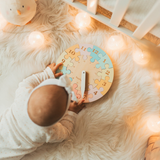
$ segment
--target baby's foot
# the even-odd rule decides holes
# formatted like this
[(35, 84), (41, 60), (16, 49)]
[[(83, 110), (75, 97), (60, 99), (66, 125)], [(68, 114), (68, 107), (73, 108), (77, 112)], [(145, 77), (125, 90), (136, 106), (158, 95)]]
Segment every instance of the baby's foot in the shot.
[(148, 140), (147, 146), (148, 146), (146, 150), (145, 157), (145, 159), (143, 160), (151, 160), (156, 159), (154, 160), (159, 160), (160, 154), (160, 135), (154, 135), (156, 136), (151, 136)]

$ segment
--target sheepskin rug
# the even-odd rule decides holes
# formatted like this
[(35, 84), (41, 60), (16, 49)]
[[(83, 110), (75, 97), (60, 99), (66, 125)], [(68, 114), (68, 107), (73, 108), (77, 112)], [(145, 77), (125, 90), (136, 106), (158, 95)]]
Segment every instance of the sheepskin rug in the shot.
[[(154, 53), (150, 53), (150, 61), (148, 66), (140, 66), (133, 61), (132, 54), (136, 47), (130, 38), (123, 36), (126, 44), (126, 47), (118, 51), (113, 52), (108, 49), (106, 45), (108, 39), (111, 33), (109, 31), (102, 29), (97, 29), (96, 25), (91, 25), (88, 29), (89, 33), (83, 32), (80, 34), (74, 22), (74, 15), (78, 12), (72, 8), (68, 8), (68, 5), (61, 0), (37, 0), (38, 8), (37, 13), (31, 24), (23, 27), (18, 27), (8, 24), (4, 31), (0, 33), (0, 114), (13, 103), (15, 91), (18, 87), (18, 83), (30, 75), (42, 71), (50, 63), (56, 62), (59, 56), (64, 50), (77, 43), (88, 43), (96, 45), (106, 51), (111, 58), (115, 71), (115, 75), (113, 85), (107, 94), (99, 100), (93, 103), (87, 104), (85, 109), (79, 113), (73, 132), (69, 138), (61, 143), (49, 144), (45, 144), (32, 153), (23, 157), (22, 160), (143, 160), (149, 136), (153, 134), (147, 127), (146, 122), (151, 115), (158, 113), (159, 109), (160, 101), (158, 88), (155, 84), (152, 74), (153, 70), (159, 73), (159, 71), (153, 63), (156, 64), (156, 60), (158, 60), (158, 55), (155, 59)], [(44, 46), (37, 48), (32, 48), (28, 43), (28, 37), (31, 32), (37, 30), (43, 32), (46, 40)]]

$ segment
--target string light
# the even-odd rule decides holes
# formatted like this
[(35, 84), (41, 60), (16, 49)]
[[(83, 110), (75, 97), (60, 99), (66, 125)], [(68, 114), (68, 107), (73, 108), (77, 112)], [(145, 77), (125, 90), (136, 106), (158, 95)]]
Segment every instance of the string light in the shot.
[(44, 44), (44, 37), (42, 33), (38, 31), (36, 31), (32, 32), (29, 36), (29, 42), (32, 46), (37, 47), (39, 47)]
[(0, 29), (3, 29), (8, 23), (0, 13)]
[(82, 12), (83, 13), (78, 13), (75, 18), (75, 21), (79, 28), (81, 28), (89, 26), (91, 22), (91, 20), (90, 16), (86, 13)]
[(160, 117), (159, 119), (158, 115), (153, 115), (155, 116), (151, 116), (148, 121), (147, 124), (148, 128), (153, 132), (158, 133), (156, 132), (160, 132)]
[(160, 86), (160, 81), (157, 81), (158, 86)]
[(109, 49), (114, 50), (120, 49), (124, 47), (125, 45), (124, 41), (122, 37), (117, 35), (114, 35), (112, 36), (108, 39), (107, 46)]
[(149, 56), (146, 52), (145, 55), (142, 51), (138, 50), (136, 51), (132, 54), (133, 59), (137, 64), (142, 65), (146, 65), (149, 61)]

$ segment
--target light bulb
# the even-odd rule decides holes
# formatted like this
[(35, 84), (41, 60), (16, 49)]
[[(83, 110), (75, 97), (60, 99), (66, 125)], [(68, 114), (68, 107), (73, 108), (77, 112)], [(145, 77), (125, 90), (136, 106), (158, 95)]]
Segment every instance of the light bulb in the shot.
[(160, 86), (160, 81), (157, 81), (158, 86)]
[(89, 26), (91, 22), (91, 20), (90, 16), (86, 13), (80, 13), (76, 15), (75, 21), (79, 28), (81, 28)]
[(153, 132), (158, 133), (156, 132), (160, 132), (160, 117), (159, 119), (158, 115), (153, 115), (155, 116), (151, 116), (147, 122), (147, 125), (149, 129)]
[(125, 46), (124, 40), (123, 40), (121, 36), (115, 35), (111, 36), (108, 40), (107, 45), (108, 48), (112, 50), (116, 50), (120, 49)]
[(32, 32), (29, 36), (29, 42), (32, 46), (37, 47), (39, 47), (44, 44), (44, 36), (41, 32), (37, 31)]
[(145, 55), (142, 51), (138, 50), (136, 51), (132, 54), (133, 58), (133, 59), (137, 64), (142, 65), (146, 65), (149, 61), (149, 55), (146, 53)]
[(7, 24), (8, 23), (0, 13), (0, 29), (3, 29)]

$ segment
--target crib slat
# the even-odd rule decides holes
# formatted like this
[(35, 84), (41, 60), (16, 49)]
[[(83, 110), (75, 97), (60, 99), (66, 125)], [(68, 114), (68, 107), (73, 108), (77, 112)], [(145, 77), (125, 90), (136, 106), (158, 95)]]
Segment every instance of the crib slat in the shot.
[(143, 40), (138, 40), (137, 38), (133, 37), (133, 32), (122, 26), (118, 27), (117, 27), (114, 25), (110, 23), (110, 19), (104, 16), (99, 13), (96, 14), (96, 15), (88, 11), (86, 6), (77, 1), (76, 0), (73, 4), (71, 1), (72, 0), (64, 0), (65, 2), (74, 7), (81, 10), (82, 11), (87, 13), (92, 17), (97, 20), (106, 25), (114, 30), (118, 31), (122, 33), (131, 37), (132, 39), (138, 46), (146, 48), (149, 51), (155, 53), (160, 53), (160, 47), (158, 47), (154, 44), (147, 40), (143, 38), (141, 39)]
[(152, 8), (145, 18), (144, 19), (140, 24), (135, 31), (134, 30), (133, 36), (139, 39), (140, 39), (154, 27), (160, 20), (160, 11), (159, 13), (160, 5), (160, 1), (158, 1)]
[(94, 14), (96, 14), (97, 10), (98, 2), (98, 0), (87, 0), (87, 10)]
[(131, 1), (132, 0), (117, 0), (113, 13), (111, 18), (110, 23), (118, 27), (120, 23), (123, 18), (124, 15), (128, 8), (129, 4)]

